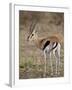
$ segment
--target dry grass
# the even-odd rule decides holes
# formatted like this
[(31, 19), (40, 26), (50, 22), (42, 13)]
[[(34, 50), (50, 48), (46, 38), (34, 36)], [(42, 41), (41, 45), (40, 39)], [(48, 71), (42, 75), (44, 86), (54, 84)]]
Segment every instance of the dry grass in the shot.
[[(20, 24), (19, 29), (20, 29), (19, 32), (19, 78), (22, 79), (38, 78), (43, 78), (44, 68), (44, 58), (42, 50), (41, 52), (38, 48), (37, 49), (33, 43), (29, 43), (27, 40), (28, 32), (30, 26), (31, 20), (37, 19), (38, 20), (38, 24), (35, 29), (38, 31), (38, 36), (40, 37), (54, 35), (52, 34), (57, 33), (62, 35), (63, 38), (64, 36), (64, 28), (63, 24), (64, 26), (64, 22), (63, 17), (64, 19), (63, 13), (48, 13), (44, 12), (46, 13), (41, 12), (43, 13), (39, 12), (28, 12), (20, 11), (20, 22), (19, 26)], [(55, 61), (55, 57), (53, 55), (52, 57), (53, 67), (53, 71), (54, 73), (52, 77), (51, 75), (51, 71), (49, 59), (48, 57), (47, 63), (46, 78), (55, 77)], [(57, 76), (56, 77), (63, 77), (64, 75), (64, 47), (63, 47), (64, 45), (62, 41), (61, 48), (61, 61), (60, 74), (61, 75)]]

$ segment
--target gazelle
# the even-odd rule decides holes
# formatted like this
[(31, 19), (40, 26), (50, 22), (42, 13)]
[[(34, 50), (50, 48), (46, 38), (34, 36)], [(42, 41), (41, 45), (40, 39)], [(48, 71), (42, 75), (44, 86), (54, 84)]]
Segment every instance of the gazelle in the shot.
[(27, 39), (29, 40), (27, 41), (31, 41), (35, 43), (36, 47), (43, 51), (44, 55), (45, 62), (44, 71), (44, 78), (46, 75), (46, 63), (47, 55), (49, 55), (50, 57), (51, 73), (52, 76), (53, 74), (53, 68), (51, 56), (51, 55), (52, 52), (55, 57), (57, 59), (55, 60), (56, 62), (56, 71), (55, 72), (57, 76), (60, 72), (59, 73), (59, 68), (57, 67), (60, 67), (60, 47), (61, 47), (59, 38), (56, 36), (44, 37), (46, 38), (42, 37), (40, 39), (40, 36), (39, 38), (35, 29), (36, 23), (34, 23), (32, 28), (32, 24), (30, 28), (30, 33)]

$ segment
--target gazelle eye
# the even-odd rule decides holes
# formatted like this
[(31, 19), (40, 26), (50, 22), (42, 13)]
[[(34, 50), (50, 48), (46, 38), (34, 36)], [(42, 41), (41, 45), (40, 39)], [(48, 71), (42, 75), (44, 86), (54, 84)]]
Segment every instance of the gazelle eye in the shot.
[(34, 35), (33, 33), (32, 36)]

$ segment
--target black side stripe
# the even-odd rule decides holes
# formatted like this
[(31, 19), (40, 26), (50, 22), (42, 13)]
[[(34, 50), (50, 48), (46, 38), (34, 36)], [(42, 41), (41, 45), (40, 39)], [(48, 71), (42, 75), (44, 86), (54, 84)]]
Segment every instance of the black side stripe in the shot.
[(50, 41), (46, 41), (46, 43), (44, 44), (43, 51), (50, 43)]
[(51, 50), (55, 49), (57, 47), (58, 43), (56, 41), (56, 44)]

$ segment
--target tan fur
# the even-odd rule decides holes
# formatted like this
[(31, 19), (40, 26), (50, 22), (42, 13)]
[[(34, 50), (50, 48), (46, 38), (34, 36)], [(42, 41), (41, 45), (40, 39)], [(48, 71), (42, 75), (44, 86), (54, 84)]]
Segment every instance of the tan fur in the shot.
[[(57, 37), (59, 36), (54, 35), (47, 37), (38, 37), (37, 33), (34, 31), (33, 31), (29, 38), (29, 42), (30, 41), (34, 42), (36, 46), (40, 49), (42, 49), (43, 48), (45, 43), (47, 42), (45, 41), (55, 42), (59, 42), (60, 44), (60, 38)], [(33, 33), (33, 37), (32, 35)]]

